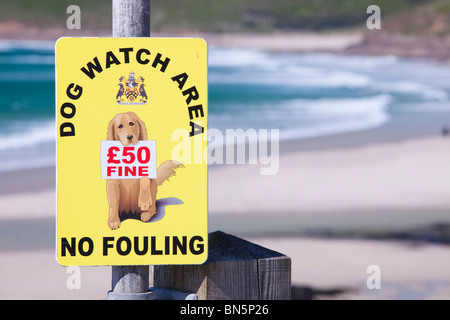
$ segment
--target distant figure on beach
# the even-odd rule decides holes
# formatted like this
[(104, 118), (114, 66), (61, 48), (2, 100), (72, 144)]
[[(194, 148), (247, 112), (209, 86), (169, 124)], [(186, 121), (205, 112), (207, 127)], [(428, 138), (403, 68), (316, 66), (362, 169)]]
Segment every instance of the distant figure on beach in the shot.
[(445, 137), (449, 135), (450, 134), (450, 130), (448, 126), (446, 125), (444, 125), (441, 131), (442, 136)]

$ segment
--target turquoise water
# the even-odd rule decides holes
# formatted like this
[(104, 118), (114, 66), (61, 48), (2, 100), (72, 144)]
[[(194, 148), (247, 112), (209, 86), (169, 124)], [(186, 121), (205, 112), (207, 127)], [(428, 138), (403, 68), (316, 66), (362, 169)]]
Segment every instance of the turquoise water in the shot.
[[(280, 139), (296, 139), (359, 131), (388, 126), (418, 127), (429, 126), (438, 133), (441, 127), (450, 124), (450, 66), (424, 60), (407, 60), (391, 57), (340, 56), (329, 54), (296, 54), (266, 53), (258, 50), (227, 48), (209, 48), (209, 106), (209, 127), (224, 130), (228, 128), (280, 129)], [(0, 171), (53, 165), (55, 154), (55, 135), (54, 112), (55, 108), (54, 57), (54, 44), (46, 42), (22, 42), (0, 41)]]

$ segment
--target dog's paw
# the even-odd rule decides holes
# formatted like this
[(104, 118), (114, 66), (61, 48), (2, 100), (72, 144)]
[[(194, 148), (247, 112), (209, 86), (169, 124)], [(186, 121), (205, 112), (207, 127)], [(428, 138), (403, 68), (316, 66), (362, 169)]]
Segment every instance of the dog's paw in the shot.
[(151, 185), (151, 180), (145, 177), (140, 179), (140, 187), (138, 203), (139, 206), (142, 211), (147, 211), (151, 207), (153, 203), (151, 193), (150, 187)]
[(118, 229), (120, 226), (120, 219), (118, 218), (114, 219), (108, 219), (108, 225), (112, 231), (113, 230)]
[(141, 197), (140, 197), (138, 205), (139, 205), (139, 207), (142, 211), (146, 211), (150, 208), (151, 204), (151, 201), (147, 200), (149, 199), (143, 200), (141, 200)]
[(146, 222), (148, 222), (151, 218), (152, 217), (156, 214), (156, 209), (153, 205), (153, 207), (149, 207), (151, 208), (147, 211), (143, 211), (141, 214), (141, 221)]

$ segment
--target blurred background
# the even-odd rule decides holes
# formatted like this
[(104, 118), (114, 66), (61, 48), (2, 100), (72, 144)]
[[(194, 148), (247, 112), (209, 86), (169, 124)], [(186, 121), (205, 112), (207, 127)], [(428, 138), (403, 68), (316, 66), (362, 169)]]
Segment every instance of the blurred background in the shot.
[[(382, 9), (383, 29), (389, 33), (395, 32), (403, 34), (445, 36), (448, 32), (449, 27), (447, 23), (450, 7), (446, 0), (400, 0), (396, 1), (380, 0), (376, 1), (360, 0), (348, 0), (333, 2), (328, 0), (306, 1), (260, 1), (250, 0), (234, 1), (174, 0), (169, 2), (151, 1), (152, 13), (151, 29), (155, 32), (164, 31), (199, 31), (209, 33), (263, 32), (268, 33), (276, 31), (337, 31), (365, 27), (367, 18), (366, 9), (371, 5), (377, 5)], [(7, 35), (6, 25), (11, 25), (9, 32), (17, 32), (23, 25), (25, 34), (31, 34), (33, 30), (48, 31), (59, 28), (66, 29), (66, 8), (72, 4), (78, 5), (82, 10), (82, 34), (96, 33), (100, 30), (106, 33), (110, 32), (112, 21), (111, 15), (112, 1), (104, 0), (94, 1), (81, 0), (74, 2), (64, 0), (58, 1), (44, 0), (37, 3), (27, 0), (19, 0), (12, 2), (3, 1), (0, 16), (2, 23), (2, 34)]]
[[(280, 129), (279, 170), (273, 175), (260, 175), (262, 165), (210, 165), (209, 184), (209, 231), (220, 230), (239, 236), (290, 256), (292, 260), (292, 296), (296, 299), (450, 299), (450, 170), (448, 162), (450, 158), (450, 0), (398, 0), (394, 1), (348, 0), (291, 1), (151, 0), (151, 35), (157, 37), (202, 36), (209, 44), (208, 91), (208, 127), (220, 129)], [(0, 299), (85, 298), (104, 299), (110, 287), (110, 267), (82, 268), (82, 289), (69, 290), (65, 283), (70, 274), (54, 260), (55, 204), (55, 98), (54, 42), (61, 36), (112, 36), (112, 1), (61, 1), (1, 0), (0, 11), (0, 272)], [(67, 29), (67, 6), (76, 4), (81, 8), (81, 29)], [(381, 289), (369, 289), (367, 268), (372, 265), (380, 266)], [(375, 4), (381, 9), (379, 29), (368, 29), (367, 21), (373, 14), (366, 9)]]

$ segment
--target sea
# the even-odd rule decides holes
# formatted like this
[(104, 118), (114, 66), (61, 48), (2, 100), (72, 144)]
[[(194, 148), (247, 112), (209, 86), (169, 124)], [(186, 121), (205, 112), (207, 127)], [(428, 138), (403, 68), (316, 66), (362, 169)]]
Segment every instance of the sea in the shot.
[[(303, 139), (369, 130), (376, 128), (398, 128), (402, 130), (422, 131), (426, 134), (439, 134), (450, 125), (450, 65), (427, 59), (404, 59), (393, 56), (347, 56), (324, 53), (274, 53), (253, 49), (208, 47), (208, 128), (224, 129), (279, 129), (280, 140)], [(55, 68), (54, 43), (38, 41), (11, 41), (1, 40), (0, 45), (0, 171), (13, 171), (19, 169), (51, 166), (55, 164)]]

